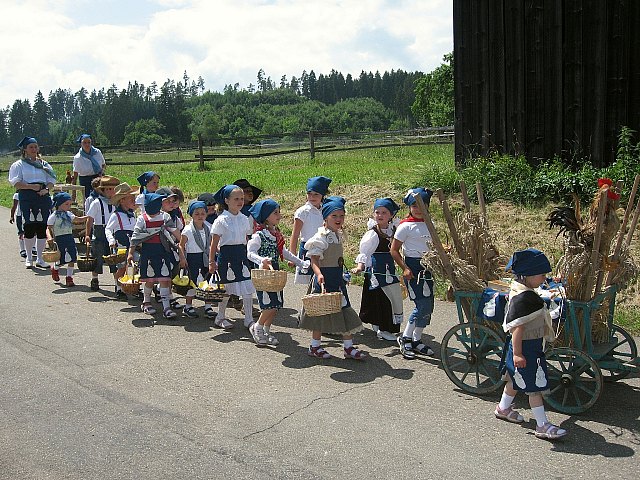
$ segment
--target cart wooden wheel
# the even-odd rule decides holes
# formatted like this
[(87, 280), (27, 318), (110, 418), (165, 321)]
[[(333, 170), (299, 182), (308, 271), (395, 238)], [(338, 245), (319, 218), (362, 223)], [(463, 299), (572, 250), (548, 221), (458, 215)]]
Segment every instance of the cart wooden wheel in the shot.
[(548, 371), (547, 376), (550, 394), (544, 397), (545, 401), (554, 409), (562, 413), (571, 414), (580, 413), (585, 411), (595, 404), (602, 390), (603, 378), (600, 368), (590, 356), (581, 351), (570, 348), (561, 347), (551, 349), (545, 353)]
[(485, 326), (473, 322), (460, 324), (453, 327), (446, 333), (443, 339), (441, 349), (441, 356), (442, 364), (446, 374), (453, 383), (460, 388), (471, 393), (482, 394), (489, 393), (499, 389), (503, 384), (499, 368), (504, 342), (497, 333)]
[[(611, 328), (612, 343), (611, 348), (600, 360), (603, 361), (614, 361), (624, 363), (628, 362), (638, 355), (638, 350), (634, 338), (625, 329), (612, 323)], [(601, 367), (603, 377), (605, 382), (614, 382), (627, 376), (630, 372), (628, 371)]]

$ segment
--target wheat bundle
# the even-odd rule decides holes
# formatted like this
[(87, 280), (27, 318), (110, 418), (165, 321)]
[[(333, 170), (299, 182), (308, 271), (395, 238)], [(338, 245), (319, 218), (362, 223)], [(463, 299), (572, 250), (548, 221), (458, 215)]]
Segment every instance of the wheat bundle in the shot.
[(464, 251), (466, 255), (462, 260), (471, 265), (475, 266), (477, 274), (477, 278), (486, 281), (500, 279), (501, 266), (505, 264), (507, 259), (501, 257), (495, 244), (494, 238), (489, 228), (486, 217), (468, 212), (464, 212), (457, 215), (456, 220), (456, 228)]
[(453, 279), (446, 269), (440, 256), (432, 248), (422, 256), (421, 264), (430, 271), (437, 277), (447, 279), (456, 290), (482, 292), (484, 288), (484, 283), (479, 279), (476, 266), (471, 264), (466, 261), (450, 254), (452, 249), (448, 248), (446, 254), (452, 267)]

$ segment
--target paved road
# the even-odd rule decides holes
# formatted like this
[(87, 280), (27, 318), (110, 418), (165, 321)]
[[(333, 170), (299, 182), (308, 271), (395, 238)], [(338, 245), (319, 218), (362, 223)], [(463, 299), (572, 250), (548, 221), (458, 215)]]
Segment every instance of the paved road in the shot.
[[(153, 321), (139, 312), (139, 302), (116, 302), (110, 289), (96, 294), (87, 288), (88, 274), (76, 274), (77, 288), (70, 290), (53, 284), (47, 272), (25, 270), (17, 252), (14, 227), (6, 222), (9, 210), (0, 208), (1, 274), (0, 309), (0, 479), (84, 479), (333, 478), (506, 478), (523, 469), (527, 478), (637, 478), (639, 462), (635, 455), (640, 448), (640, 382), (637, 378), (607, 385), (597, 405), (583, 415), (572, 417), (550, 412), (551, 419), (569, 429), (572, 435), (562, 443), (553, 444), (533, 438), (531, 422), (520, 427), (493, 419), (492, 411), (498, 394), (480, 398), (455, 389), (435, 359), (404, 360), (390, 344), (376, 339), (369, 330), (355, 339), (372, 357), (363, 362), (334, 359), (325, 362), (305, 356), (309, 335), (295, 327), (295, 316), (303, 290), (289, 284), (285, 293), (287, 308), (279, 313), (275, 326), (282, 344), (275, 350), (256, 348), (242, 327), (228, 333), (214, 328), (207, 320)], [(445, 331), (458, 320), (453, 305), (437, 301), (433, 325), (429, 330), (436, 350)], [(330, 340), (328, 350), (339, 355), (340, 343)], [(359, 305), (358, 287), (350, 290), (354, 304)]]

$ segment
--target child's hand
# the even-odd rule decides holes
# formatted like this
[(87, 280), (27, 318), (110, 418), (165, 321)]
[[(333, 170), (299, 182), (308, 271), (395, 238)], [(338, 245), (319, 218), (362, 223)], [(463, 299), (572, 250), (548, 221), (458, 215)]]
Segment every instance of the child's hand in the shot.
[(293, 267), (292, 268), (296, 266), (294, 262), (290, 261), (287, 262), (287, 263), (289, 267)]
[(524, 356), (514, 354), (513, 357), (514, 366), (517, 368), (526, 368), (526, 360)]
[(50, 238), (48, 240), (47, 238), (47, 243), (48, 247), (52, 248), (54, 244), (54, 240)]
[(414, 278), (414, 276), (412, 272), (409, 268), (405, 268), (403, 271), (403, 278), (408, 281), (409, 281)]
[(12, 217), (14, 216), (10, 217), (9, 222), (11, 224), (15, 223), (14, 222), (14, 217)]
[(264, 269), (269, 269), (269, 268), (272, 264), (270, 259), (266, 258), (262, 261), (262, 265), (261, 268)]
[(127, 256), (127, 264), (133, 264), (134, 260), (134, 258), (133, 253), (130, 252)]
[(351, 271), (351, 273), (355, 275), (359, 275), (363, 270), (358, 266), (356, 267), (354, 267)]
[(185, 269), (188, 268), (188, 264), (186, 258), (182, 257), (181, 259), (180, 257), (180, 267)]
[(91, 240), (90, 236), (87, 236), (85, 239), (85, 241), (86, 245), (90, 246), (91, 242)]
[(316, 279), (318, 283), (319, 284), (321, 285), (325, 283), (325, 280), (323, 275), (321, 274), (317, 276)]
[(217, 268), (217, 263), (214, 261), (210, 261), (209, 264), (209, 272), (213, 274), (214, 273), (216, 272)]

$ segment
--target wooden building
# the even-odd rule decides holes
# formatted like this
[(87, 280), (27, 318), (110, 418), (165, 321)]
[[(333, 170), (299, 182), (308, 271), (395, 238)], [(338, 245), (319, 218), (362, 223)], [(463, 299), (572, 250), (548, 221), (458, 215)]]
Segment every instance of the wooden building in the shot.
[(454, 36), (455, 106), (456, 111), (455, 144), (457, 162), (494, 151), (515, 154), (523, 153), (533, 163), (559, 155), (567, 161), (580, 163), (587, 157), (597, 166), (608, 165), (614, 160), (618, 133), (622, 125), (640, 132), (640, 0), (454, 0)]

